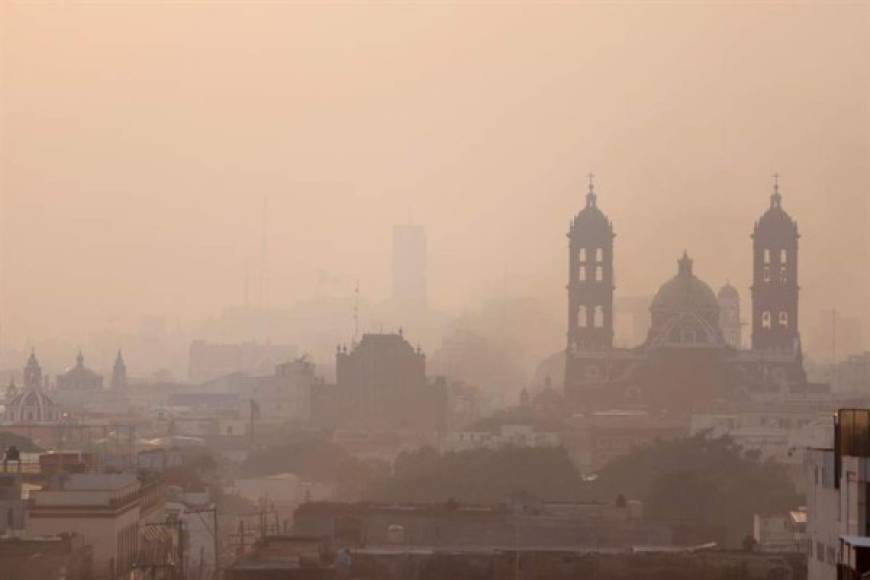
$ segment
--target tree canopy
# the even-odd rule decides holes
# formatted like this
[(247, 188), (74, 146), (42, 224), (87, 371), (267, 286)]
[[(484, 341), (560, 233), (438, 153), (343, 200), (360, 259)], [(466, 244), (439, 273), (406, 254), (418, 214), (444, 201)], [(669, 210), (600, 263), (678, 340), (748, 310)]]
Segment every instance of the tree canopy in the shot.
[(565, 450), (560, 448), (530, 448), (507, 447), (497, 450), (482, 449), (440, 454), (430, 448), (400, 454), (395, 462), (392, 477), (375, 482), (369, 489), (368, 496), (375, 501), (439, 502), (451, 499), (474, 503), (496, 503), (508, 500), (511, 496), (522, 492), (546, 499), (571, 499), (576, 497), (579, 490), (579, 477)]
[(710, 438), (699, 434), (692, 437), (661, 441), (634, 451), (613, 461), (600, 472), (598, 478), (586, 486), (590, 497), (600, 499), (611, 498), (618, 493), (644, 501), (646, 517), (720, 526), (725, 530), (730, 544), (737, 545), (752, 528), (752, 514), (782, 512), (793, 509), (802, 502), (784, 466), (771, 461), (761, 461), (758, 452), (746, 452), (730, 438)]

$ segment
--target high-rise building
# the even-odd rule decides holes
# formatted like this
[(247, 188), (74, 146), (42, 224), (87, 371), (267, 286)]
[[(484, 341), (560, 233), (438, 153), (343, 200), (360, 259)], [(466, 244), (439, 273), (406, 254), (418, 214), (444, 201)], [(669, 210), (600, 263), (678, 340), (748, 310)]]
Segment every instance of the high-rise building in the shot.
[(395, 225), (393, 229), (393, 255), (392, 273), (393, 277), (392, 298), (396, 305), (402, 309), (424, 309), (427, 305), (427, 241), (425, 229), (422, 225), (405, 224), (407, 225)]

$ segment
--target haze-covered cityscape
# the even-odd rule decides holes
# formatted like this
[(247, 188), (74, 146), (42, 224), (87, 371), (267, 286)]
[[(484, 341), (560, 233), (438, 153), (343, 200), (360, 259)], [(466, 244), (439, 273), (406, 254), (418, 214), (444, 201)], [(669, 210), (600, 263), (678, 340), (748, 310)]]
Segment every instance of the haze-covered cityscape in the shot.
[(0, 2), (0, 580), (858, 580), (870, 574), (870, 3), (416, 2)]

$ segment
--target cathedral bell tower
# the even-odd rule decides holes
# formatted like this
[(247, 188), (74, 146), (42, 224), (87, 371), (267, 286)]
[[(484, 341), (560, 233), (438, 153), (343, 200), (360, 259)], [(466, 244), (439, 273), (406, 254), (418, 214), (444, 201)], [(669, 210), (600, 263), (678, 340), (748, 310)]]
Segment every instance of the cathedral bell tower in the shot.
[(38, 389), (42, 387), (43, 383), (43, 376), (41, 367), (33, 351), (32, 350), (23, 372), (23, 385), (24, 389)]
[[(567, 344), (567, 358), (571, 360), (571, 355), (584, 351), (600, 351), (612, 348), (614, 334), (613, 327), (613, 295), (614, 291), (613, 268), (613, 240), (615, 236), (611, 222), (597, 206), (597, 198), (591, 174), (585, 207), (572, 221), (568, 235), (569, 240), (568, 321)], [(569, 370), (570, 364), (566, 364), (566, 374)]]
[(787, 353), (799, 353), (800, 347), (798, 324), (798, 242), (799, 236), (797, 224), (782, 208), (782, 197), (779, 191), (778, 176), (774, 176), (774, 191), (770, 198), (770, 206), (756, 223), (753, 234), (753, 284), (751, 288), (752, 302), (752, 349), (762, 351), (777, 351)]

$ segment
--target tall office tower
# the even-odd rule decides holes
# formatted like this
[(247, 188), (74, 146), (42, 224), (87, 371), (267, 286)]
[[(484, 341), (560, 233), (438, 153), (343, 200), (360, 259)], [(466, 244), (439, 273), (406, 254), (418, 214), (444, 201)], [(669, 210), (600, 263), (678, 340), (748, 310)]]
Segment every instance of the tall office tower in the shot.
[(427, 305), (427, 242), (425, 228), (420, 225), (409, 225), (395, 225), (393, 229), (393, 289), (392, 298), (398, 307), (404, 309), (425, 309)]

